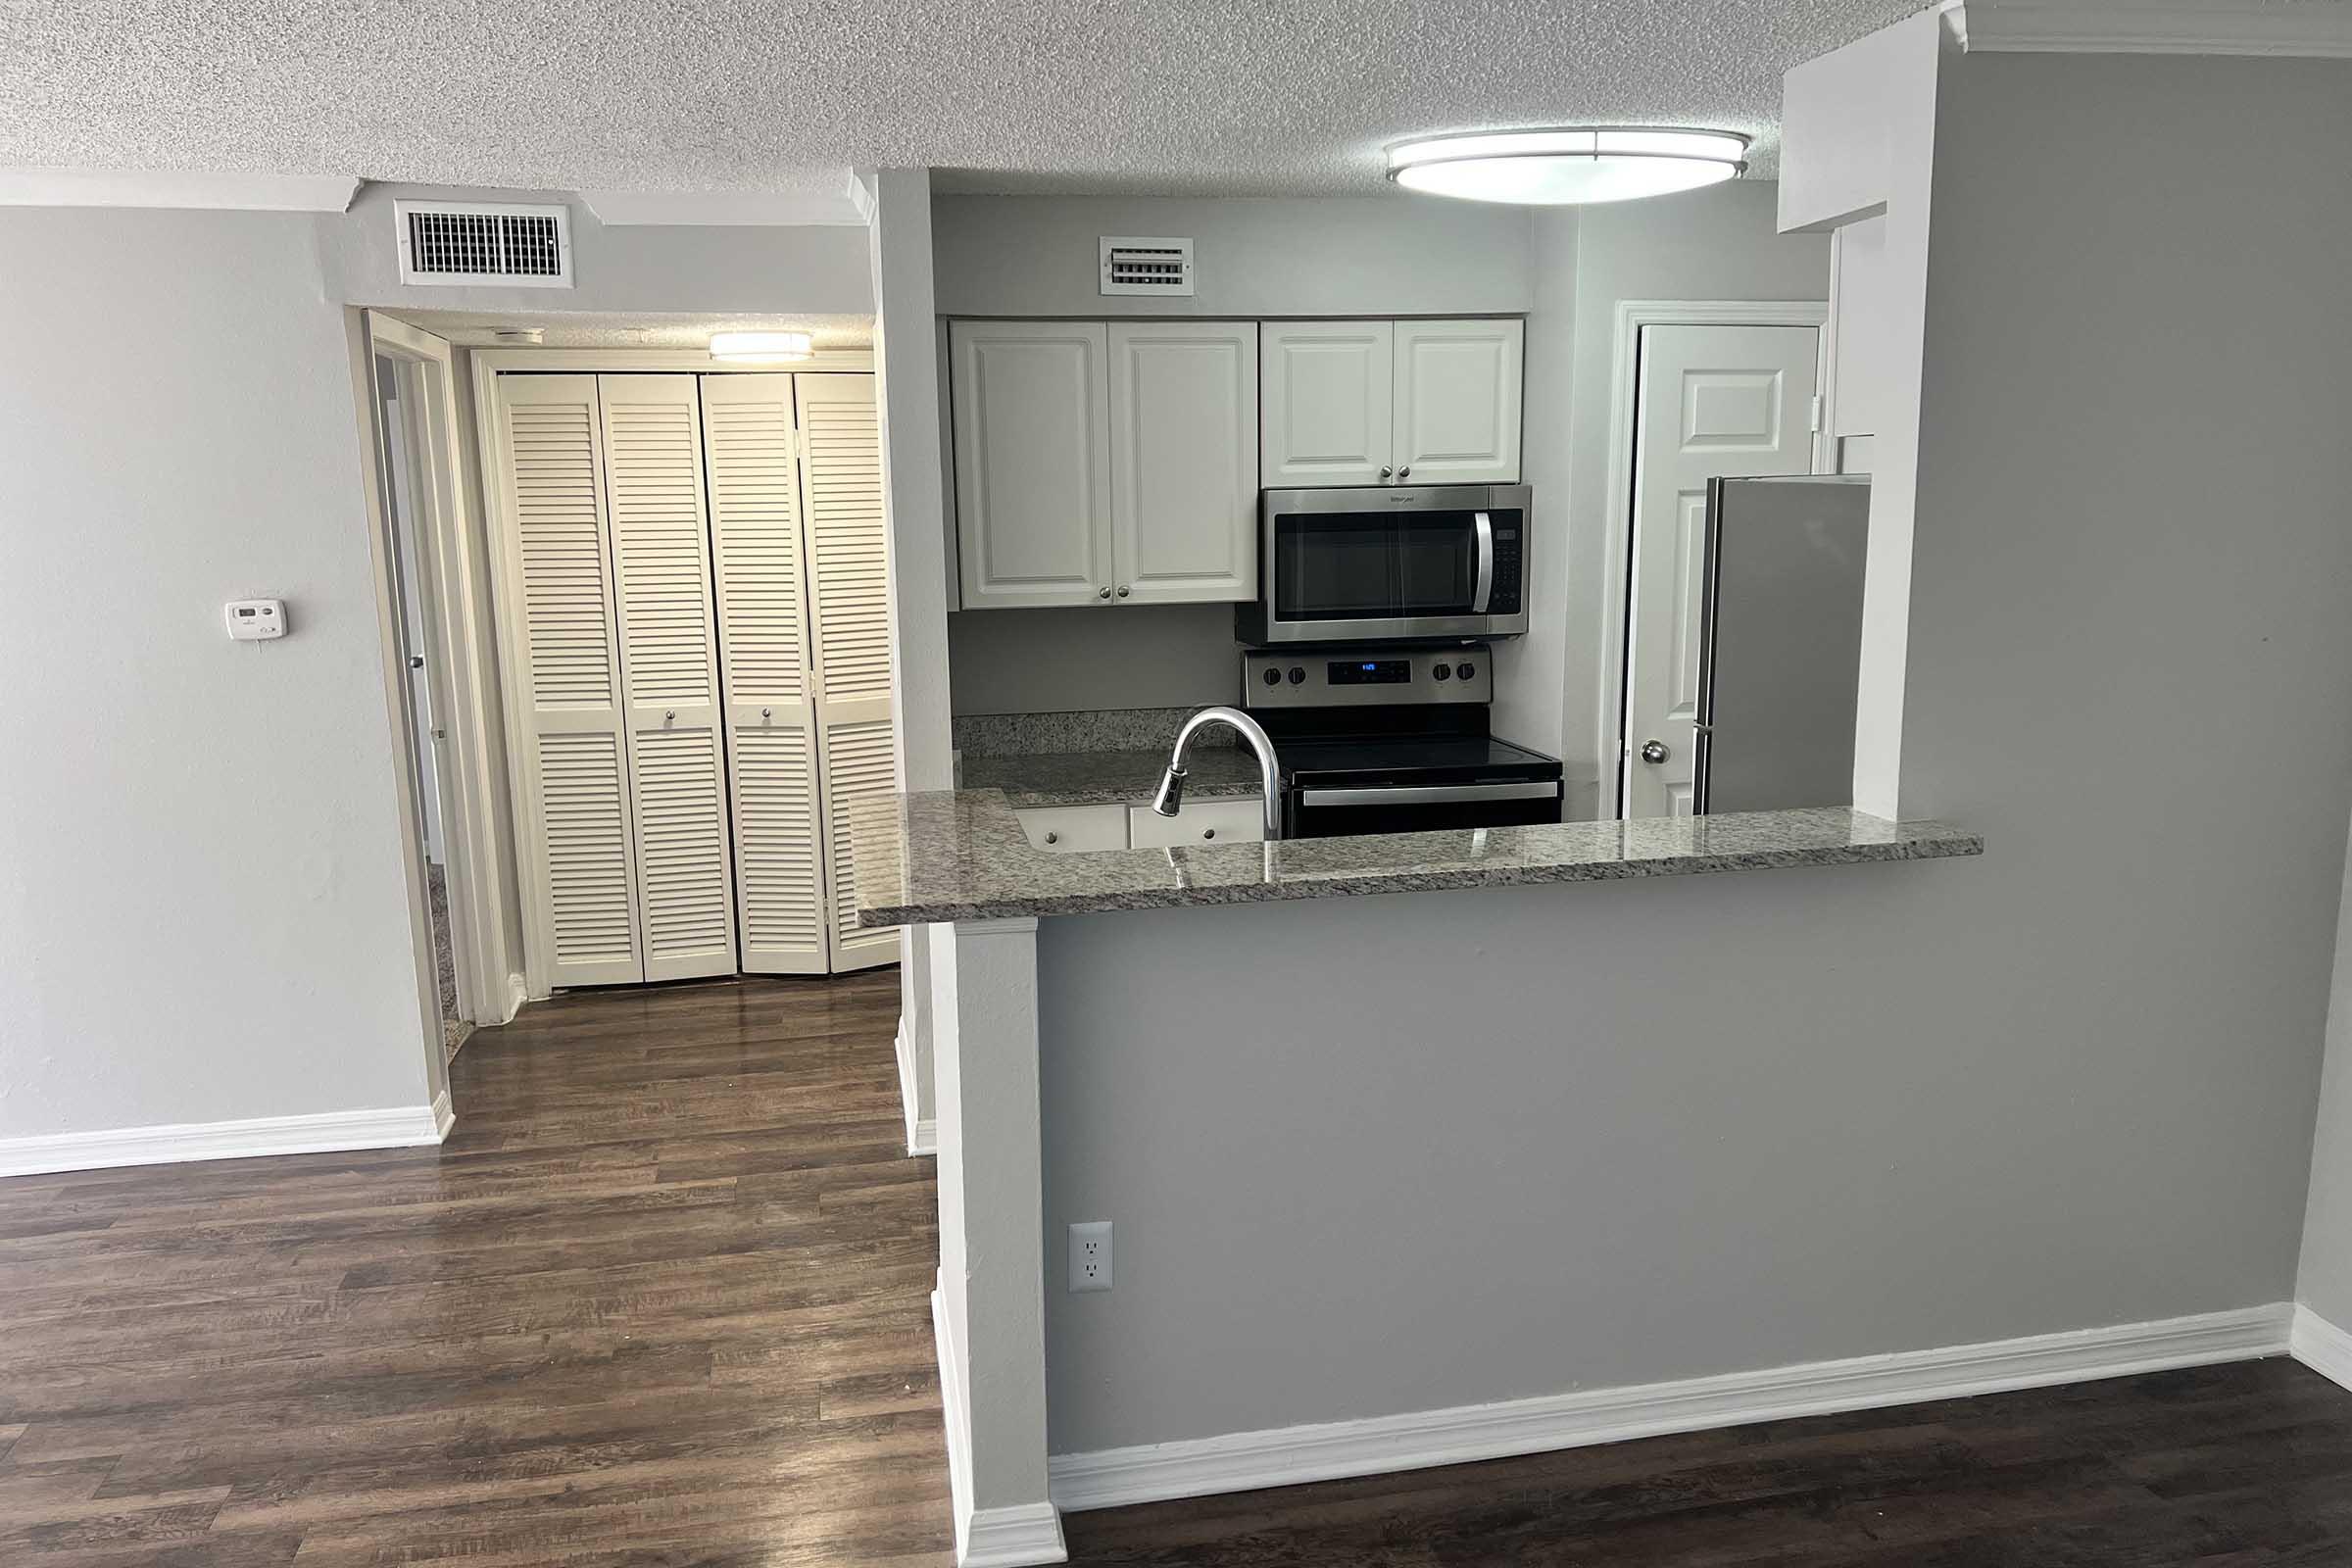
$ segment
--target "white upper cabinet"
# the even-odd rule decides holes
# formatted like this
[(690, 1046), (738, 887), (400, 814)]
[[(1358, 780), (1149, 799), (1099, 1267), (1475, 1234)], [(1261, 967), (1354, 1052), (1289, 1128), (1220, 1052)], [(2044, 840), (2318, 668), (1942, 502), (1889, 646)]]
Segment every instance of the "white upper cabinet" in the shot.
[(1116, 322), (1109, 324), (1113, 599), (1137, 604), (1253, 600), (1257, 590), (1256, 535), (1258, 391), (1258, 340), (1254, 322)]
[(1278, 321), (1263, 324), (1263, 415), (1262, 482), (1268, 489), (1383, 484), (1392, 477), (1394, 323), (1383, 321)]
[(1521, 403), (1524, 322), (1516, 319), (1402, 320), (1395, 325), (1396, 373), (1392, 455), (1396, 465), (1396, 482), (1415, 484), (1509, 483), (1520, 476)]
[(1111, 601), (1109, 406), (1105, 380), (1107, 331), (1104, 322), (956, 322), (951, 324), (951, 371), (961, 602), (965, 609), (1073, 605)]
[(949, 327), (960, 608), (1224, 602), (1255, 597), (1258, 331), (1254, 322), (955, 322)]
[(1266, 322), (1263, 331), (1263, 484), (1271, 488), (1330, 486), (1515, 482), (1519, 477), (1524, 322), (1516, 319)]

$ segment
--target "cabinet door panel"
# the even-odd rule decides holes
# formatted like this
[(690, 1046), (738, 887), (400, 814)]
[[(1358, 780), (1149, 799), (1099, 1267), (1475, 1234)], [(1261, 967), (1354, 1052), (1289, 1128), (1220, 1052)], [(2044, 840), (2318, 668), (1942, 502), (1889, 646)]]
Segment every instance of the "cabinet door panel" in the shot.
[(1396, 327), (1396, 383), (1394, 448), (1399, 483), (1428, 484), (1516, 482), (1520, 476), (1521, 400), (1524, 322), (1517, 320), (1398, 321)]
[(1391, 465), (1394, 324), (1386, 321), (1287, 322), (1265, 322), (1262, 329), (1262, 483), (1268, 487), (1371, 485), (1386, 482)]
[(1256, 595), (1257, 330), (1252, 322), (1118, 323), (1108, 325), (1113, 489), (1112, 525), (1115, 599), (1139, 604), (1251, 600)]
[(1102, 322), (956, 322), (951, 327), (955, 470), (963, 608), (1091, 604), (1106, 598), (1111, 579), (1109, 536), (1110, 479), (1108, 404), (1104, 380), (1106, 330)]

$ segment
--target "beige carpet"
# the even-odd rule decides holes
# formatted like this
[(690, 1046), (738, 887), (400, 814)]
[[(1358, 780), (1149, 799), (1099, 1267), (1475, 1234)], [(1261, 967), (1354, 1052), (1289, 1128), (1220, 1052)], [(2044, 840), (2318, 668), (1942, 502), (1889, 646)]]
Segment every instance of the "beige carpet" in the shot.
[(475, 1026), (459, 1018), (453, 949), (449, 916), (445, 873), (441, 866), (428, 864), (428, 898), (446, 1056), (453, 1058)]

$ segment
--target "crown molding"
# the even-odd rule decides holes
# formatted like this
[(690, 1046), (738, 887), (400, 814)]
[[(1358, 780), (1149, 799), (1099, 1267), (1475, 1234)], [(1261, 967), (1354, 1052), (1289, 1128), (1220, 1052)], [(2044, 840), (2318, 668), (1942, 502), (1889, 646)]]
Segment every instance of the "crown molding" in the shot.
[(2314, 0), (2295, 3), (2125, 4), (2102, 0), (1944, 0), (1941, 10), (1950, 32), (1968, 52), (2185, 54), (2293, 58), (2352, 58), (2352, 6)]
[(346, 212), (364, 181), (347, 175), (270, 175), (182, 172), (0, 169), (0, 206), (191, 209), (336, 213)]
[(741, 191), (672, 192), (582, 191), (580, 196), (604, 226), (733, 226), (861, 225), (866, 220), (846, 189), (836, 193)]

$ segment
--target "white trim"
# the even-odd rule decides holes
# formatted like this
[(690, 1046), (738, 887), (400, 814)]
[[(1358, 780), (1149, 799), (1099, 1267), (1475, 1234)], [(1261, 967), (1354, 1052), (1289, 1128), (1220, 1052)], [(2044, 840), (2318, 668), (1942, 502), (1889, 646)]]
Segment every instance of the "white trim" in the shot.
[[(1595, 754), (1600, 762), (1596, 807), (1605, 817), (1623, 816), (1624, 805), (1623, 697), (1629, 607), (1626, 594), (1632, 528), (1634, 444), (1638, 410), (1635, 397), (1641, 328), (1650, 325), (1712, 324), (1811, 326), (1826, 331), (1829, 316), (1828, 301), (1690, 301), (1621, 299), (1615, 309), (1609, 396), (1608, 461), (1603, 524), (1602, 610)], [(1819, 439), (1815, 441), (1814, 469), (1821, 472)]]
[(582, 191), (580, 197), (603, 226), (741, 226), (863, 225), (865, 221), (846, 184), (835, 193), (757, 191), (656, 192)]
[(508, 993), (501, 1024), (512, 1022), (526, 1002), (530, 1000), (527, 982), (522, 972), (514, 972), (508, 976)]
[(872, 372), (873, 357), (871, 349), (821, 349), (807, 360), (764, 366), (714, 361), (706, 350), (672, 349), (547, 348), (475, 348), (472, 353), (477, 388), (488, 374), (521, 371), (588, 373), (638, 373), (667, 371), (766, 374), (811, 372)]
[(187, 209), (346, 213), (363, 182), (354, 175), (269, 175), (174, 172), (21, 169), (0, 171), (0, 206)]
[(877, 171), (870, 168), (854, 169), (849, 172), (845, 186), (844, 195), (858, 213), (861, 221), (871, 226), (878, 203), (877, 186)]
[(1068, 1555), (1056, 1507), (1043, 1502), (973, 1511), (960, 1535), (957, 1555), (958, 1568), (1019, 1568), (1067, 1562)]
[(958, 937), (970, 935), (1034, 934), (1038, 928), (1038, 916), (1008, 916), (1002, 917), (956, 921), (954, 925)]
[(2290, 1307), (2277, 1305), (1942, 1348), (1841, 1360), (1158, 1445), (1054, 1456), (1050, 1460), (1051, 1495), (1062, 1509), (1079, 1510), (1442, 1465), (1814, 1414), (1856, 1410), (2275, 1355), (2287, 1348)]
[(936, 1286), (930, 1297), (950, 1478), (952, 1514), (956, 1525), (957, 1554), (960, 1561), (967, 1520), (971, 1510), (970, 1479), (966, 1467), (969, 1446), (969, 1415), (963, 1404), (966, 1385), (947, 1324), (942, 1288)]
[(452, 1121), (445, 1090), (432, 1104), (190, 1124), (172, 1124), (0, 1140), (0, 1177), (163, 1163), (438, 1145)]
[(895, 1048), (908, 1153), (912, 1156), (929, 1156), (938, 1153), (936, 1118), (918, 1117), (919, 1088), (913, 1047), (908, 1031), (906, 1016), (903, 1014), (896, 1033)]
[(2238, 4), (2094, 6), (2039, 0), (2007, 0), (1975, 4), (1946, 0), (1942, 8), (1948, 29), (1969, 52), (2107, 53), (2333, 58), (2352, 58), (2352, 8), (2326, 4)]
[(2352, 1389), (2352, 1334), (2299, 1303), (2294, 1309), (2288, 1348), (2294, 1358), (2318, 1373), (2348, 1389)]
[(456, 1116), (449, 1090), (445, 1085), (433, 1102), (431, 1108), (435, 1129), (435, 1144), (445, 1142), (450, 1132), (455, 1128)]

